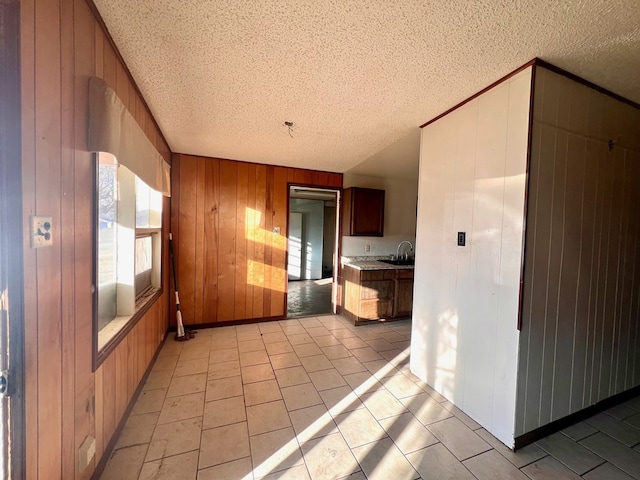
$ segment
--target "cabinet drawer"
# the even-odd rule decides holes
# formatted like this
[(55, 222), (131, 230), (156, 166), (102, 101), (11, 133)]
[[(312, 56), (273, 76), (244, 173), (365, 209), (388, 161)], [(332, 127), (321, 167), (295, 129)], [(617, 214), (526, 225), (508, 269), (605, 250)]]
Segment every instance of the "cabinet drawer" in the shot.
[(402, 278), (413, 279), (414, 277), (414, 270), (412, 269), (399, 269), (401, 270), (396, 270), (397, 279), (398, 278)]
[(393, 300), (363, 300), (360, 304), (359, 318), (371, 320), (383, 319), (391, 316), (393, 308)]
[(369, 270), (361, 272), (361, 281), (384, 280), (391, 280), (395, 278), (395, 274), (396, 270), (390, 269), (383, 270)]

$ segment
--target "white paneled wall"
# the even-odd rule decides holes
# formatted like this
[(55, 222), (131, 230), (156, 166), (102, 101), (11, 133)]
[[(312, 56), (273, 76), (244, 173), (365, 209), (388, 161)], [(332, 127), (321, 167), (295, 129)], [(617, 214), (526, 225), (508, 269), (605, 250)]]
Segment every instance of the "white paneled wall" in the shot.
[(523, 325), (520, 345), (518, 383), (516, 437), (640, 384), (639, 314), (640, 306), (640, 110), (544, 68), (537, 67), (536, 71), (527, 220), (523, 299)]
[[(522, 247), (528, 129), (532, 69), (528, 68), (423, 129), (421, 143), (416, 258), (411, 355), (411, 370), (509, 446), (513, 446), (518, 345), (517, 319)], [(465, 247), (457, 247), (457, 232), (466, 232), (467, 242)]]

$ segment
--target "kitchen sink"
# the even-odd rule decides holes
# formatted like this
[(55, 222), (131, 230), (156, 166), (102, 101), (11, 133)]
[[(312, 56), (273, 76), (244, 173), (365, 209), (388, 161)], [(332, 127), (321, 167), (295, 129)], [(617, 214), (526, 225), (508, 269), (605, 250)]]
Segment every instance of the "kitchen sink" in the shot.
[(414, 266), (415, 264), (415, 260), (413, 259), (406, 259), (390, 260), (384, 259), (382, 260), (378, 260), (381, 262), (393, 265), (402, 266)]

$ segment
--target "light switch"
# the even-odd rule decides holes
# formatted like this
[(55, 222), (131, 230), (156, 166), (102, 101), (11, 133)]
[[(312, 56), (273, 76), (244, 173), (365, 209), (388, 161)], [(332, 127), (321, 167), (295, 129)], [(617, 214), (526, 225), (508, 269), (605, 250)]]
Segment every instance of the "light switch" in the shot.
[(281, 228), (279, 227), (273, 227), (272, 229), (272, 233), (277, 234), (279, 235), (281, 231)]
[(52, 217), (48, 216), (30, 216), (31, 232), (31, 248), (37, 248), (44, 247), (53, 245), (52, 230)]
[(466, 232), (458, 232), (457, 237), (457, 245), (460, 246), (465, 246), (466, 242)]

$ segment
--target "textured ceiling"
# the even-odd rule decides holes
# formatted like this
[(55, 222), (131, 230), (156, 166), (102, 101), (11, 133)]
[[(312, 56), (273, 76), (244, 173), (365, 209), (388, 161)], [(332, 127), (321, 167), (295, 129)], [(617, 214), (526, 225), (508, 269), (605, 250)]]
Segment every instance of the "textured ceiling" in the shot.
[[(248, 1), (212, 0), (93, 0), (174, 152), (341, 172), (405, 176), (417, 173), (418, 126), (537, 56), (630, 99), (640, 103), (640, 5), (638, 0), (453, 0), (449, 1), (333, 0)], [(293, 121), (292, 139), (283, 121)]]

